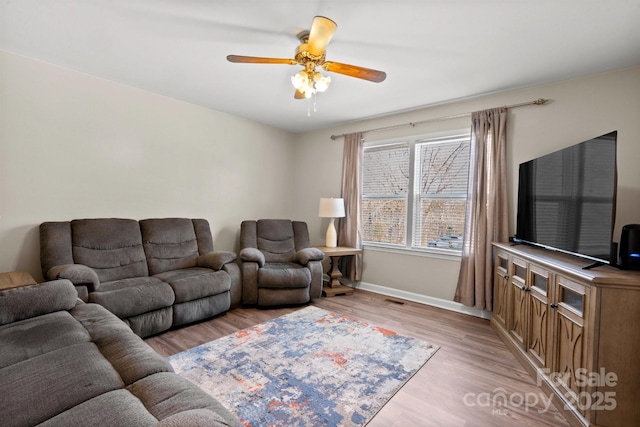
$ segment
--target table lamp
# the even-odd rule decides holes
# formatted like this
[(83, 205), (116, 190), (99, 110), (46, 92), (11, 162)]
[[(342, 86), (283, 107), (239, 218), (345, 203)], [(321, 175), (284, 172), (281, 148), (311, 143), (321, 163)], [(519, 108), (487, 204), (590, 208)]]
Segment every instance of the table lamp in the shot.
[(326, 234), (326, 241), (325, 246), (328, 247), (333, 248), (337, 247), (337, 234), (334, 222), (335, 218), (345, 217), (344, 199), (340, 198), (320, 198), (319, 209), (318, 216), (324, 218), (330, 218), (330, 222)]

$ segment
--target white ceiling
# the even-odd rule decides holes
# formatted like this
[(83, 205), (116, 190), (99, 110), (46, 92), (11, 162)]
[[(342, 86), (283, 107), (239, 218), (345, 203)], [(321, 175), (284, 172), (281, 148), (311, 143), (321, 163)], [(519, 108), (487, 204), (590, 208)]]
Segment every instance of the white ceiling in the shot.
[[(0, 49), (250, 119), (295, 133), (469, 97), (581, 76), (640, 64), (640, 0), (233, 0), (0, 0)], [(301, 67), (285, 65), (235, 64), (225, 61), (228, 54), (275, 57), (292, 57), (299, 42), (295, 34), (310, 27), (314, 15), (328, 16), (339, 25), (327, 50), (327, 60), (384, 70), (388, 78), (379, 84), (332, 73), (332, 87), (317, 97), (317, 111), (308, 116), (308, 100), (294, 100), (290, 79)]]

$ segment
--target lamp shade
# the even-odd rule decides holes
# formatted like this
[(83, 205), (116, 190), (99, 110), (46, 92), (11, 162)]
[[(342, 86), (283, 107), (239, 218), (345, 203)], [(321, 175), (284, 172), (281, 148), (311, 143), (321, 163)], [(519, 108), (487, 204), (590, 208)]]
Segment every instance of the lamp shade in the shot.
[(318, 216), (324, 218), (338, 218), (345, 217), (344, 199), (340, 198), (320, 198)]

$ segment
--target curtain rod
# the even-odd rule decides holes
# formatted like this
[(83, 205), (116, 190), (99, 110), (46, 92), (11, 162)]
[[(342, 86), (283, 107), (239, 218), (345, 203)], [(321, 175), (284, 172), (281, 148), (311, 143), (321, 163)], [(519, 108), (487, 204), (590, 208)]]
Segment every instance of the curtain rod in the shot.
[[(461, 113), (461, 114), (445, 116), (423, 120), (421, 121), (383, 127), (361, 131), (362, 134), (367, 133), (398, 128), (403, 127), (410, 126), (414, 127), (417, 125), (426, 123), (431, 122), (435, 122), (448, 120), (467, 117), (473, 113)], [(550, 100), (542, 98), (539, 98), (533, 101), (517, 104), (502, 107), (508, 109), (532, 105), (542, 105), (546, 104)], [(331, 135), (330, 137), (333, 141), (337, 138), (346, 136), (348, 134), (340, 134), (338, 135)]]

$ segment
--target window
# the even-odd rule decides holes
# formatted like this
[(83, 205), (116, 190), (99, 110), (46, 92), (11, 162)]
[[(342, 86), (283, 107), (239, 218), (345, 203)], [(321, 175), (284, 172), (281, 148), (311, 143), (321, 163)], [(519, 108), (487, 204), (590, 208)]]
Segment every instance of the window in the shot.
[(413, 139), (409, 140), (366, 144), (364, 149), (362, 211), (363, 243), (421, 250), (428, 249), (461, 252), (465, 219), (467, 190), (470, 160), (470, 136), (458, 133), (454, 136)]

